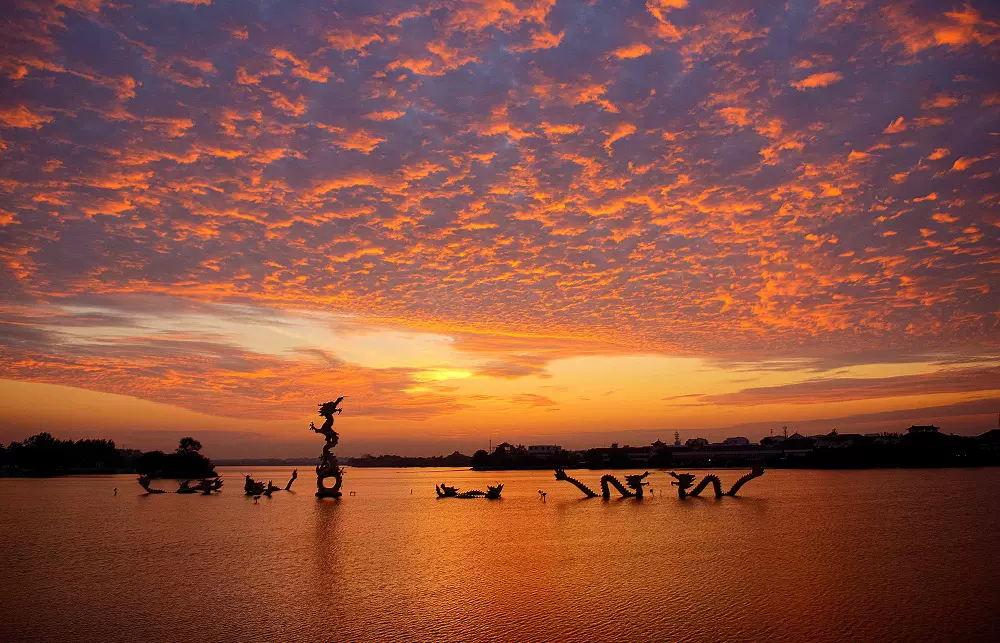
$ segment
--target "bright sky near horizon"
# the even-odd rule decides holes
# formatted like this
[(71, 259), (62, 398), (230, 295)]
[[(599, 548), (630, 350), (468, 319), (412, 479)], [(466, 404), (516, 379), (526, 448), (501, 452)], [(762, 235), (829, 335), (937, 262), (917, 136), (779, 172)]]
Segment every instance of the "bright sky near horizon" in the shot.
[(170, 447), (179, 434), (203, 435), (212, 455), (299, 455), (316, 439), (304, 430), (320, 401), (348, 395), (338, 425), (347, 451), (428, 453), (502, 440), (592, 445), (616, 439), (764, 433), (779, 428), (897, 430), (923, 420), (963, 434), (994, 428), (1000, 405), (1000, 252), (1000, 7), (993, 2), (753, 1), (412, 1), (10, 0), (0, 10), (0, 442), (45, 429), (60, 437), (110, 436), (127, 445)]

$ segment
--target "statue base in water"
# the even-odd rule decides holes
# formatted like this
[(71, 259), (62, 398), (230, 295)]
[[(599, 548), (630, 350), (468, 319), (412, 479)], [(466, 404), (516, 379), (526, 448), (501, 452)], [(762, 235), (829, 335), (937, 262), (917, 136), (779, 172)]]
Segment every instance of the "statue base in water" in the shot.
[[(333, 430), (333, 415), (342, 411), (337, 407), (344, 398), (340, 397), (336, 402), (330, 402), (320, 405), (319, 414), (327, 419), (319, 430), (311, 423), (310, 429), (323, 435), (326, 439), (320, 459), (320, 463), (316, 466), (317, 484), (316, 498), (339, 498), (343, 495), (340, 490), (343, 482), (343, 474), (345, 469), (340, 467), (333, 450), (339, 440), (338, 434)], [(324, 483), (325, 479), (333, 478), (335, 482), (334, 486), (328, 488)]]

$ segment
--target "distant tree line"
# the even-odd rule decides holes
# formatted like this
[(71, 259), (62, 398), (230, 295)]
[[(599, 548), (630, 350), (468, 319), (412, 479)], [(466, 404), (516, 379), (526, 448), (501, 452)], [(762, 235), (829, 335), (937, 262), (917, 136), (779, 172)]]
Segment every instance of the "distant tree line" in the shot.
[(1000, 431), (993, 430), (976, 437), (969, 437), (939, 433), (934, 426), (934, 430), (904, 434), (886, 433), (878, 436), (851, 434), (838, 434), (836, 429), (827, 435), (789, 439), (775, 445), (772, 438), (764, 438), (760, 444), (781, 449), (783, 454), (797, 450), (802, 452), (793, 457), (784, 455), (767, 462), (771, 466), (789, 468), (830, 469), (892, 468), (903, 467), (922, 468), (945, 467), (982, 466), (1000, 464), (1000, 451), (997, 447)]
[(578, 455), (563, 450), (550, 456), (540, 457), (530, 453), (524, 445), (509, 445), (505, 443), (494, 448), (492, 452), (481, 449), (475, 452), (472, 457), (471, 465), (474, 470), (516, 470), (576, 467), (585, 466)]
[(32, 436), (20, 442), (15, 441), (4, 447), (0, 444), (0, 464), (22, 471), (33, 472), (43, 475), (62, 471), (85, 470), (92, 470), (104, 472), (115, 472), (123, 466), (125, 459), (113, 440), (99, 439), (63, 440), (57, 439), (46, 431)]
[(136, 462), (136, 473), (148, 475), (152, 478), (201, 478), (214, 477), (216, 473), (212, 462), (199, 452), (203, 445), (197, 440), (190, 437), (185, 437), (180, 440), (178, 448), (172, 453), (168, 454), (158, 450), (143, 453)]
[(500, 444), (491, 451), (479, 450), (472, 455), (471, 467), (477, 470), (511, 470), (559, 468), (618, 469), (634, 468), (713, 467), (743, 466), (759, 463), (770, 467), (789, 468), (832, 469), (912, 467), (952, 467), (1000, 465), (1000, 428), (972, 437), (943, 434), (935, 426), (913, 426), (904, 434), (893, 433), (873, 434), (842, 434), (834, 430), (825, 435), (764, 438), (759, 444), (709, 444), (707, 440), (689, 440), (685, 446), (657, 443), (643, 447), (620, 447), (616, 444), (580, 451), (542, 451), (534, 453), (523, 445)]
[(356, 467), (385, 467), (390, 468), (413, 467), (469, 467), (472, 461), (471, 457), (456, 451), (446, 456), (414, 457), (409, 456), (387, 455), (375, 456), (368, 454), (348, 459), (348, 465)]
[(155, 478), (195, 478), (212, 477), (216, 475), (211, 461), (199, 452), (203, 446), (196, 439), (188, 437), (182, 438), (176, 450), (168, 454), (158, 450), (144, 453), (136, 450), (118, 448), (113, 440), (99, 439), (61, 440), (44, 431), (19, 442), (15, 441), (5, 446), (0, 443), (0, 467), (6, 475), (41, 476), (90, 473), (140, 473)]

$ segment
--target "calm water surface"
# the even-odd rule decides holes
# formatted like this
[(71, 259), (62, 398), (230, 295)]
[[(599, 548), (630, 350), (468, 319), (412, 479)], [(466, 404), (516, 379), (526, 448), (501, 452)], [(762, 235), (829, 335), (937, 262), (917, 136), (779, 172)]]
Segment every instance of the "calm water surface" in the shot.
[[(649, 476), (656, 496), (642, 500), (585, 500), (569, 483), (556, 483), (550, 471), (483, 473), (449, 470), (348, 469), (344, 488), (357, 496), (317, 501), (307, 467), (293, 491), (254, 503), (242, 494), (242, 471), (283, 484), (291, 468), (222, 468), (227, 485), (218, 496), (143, 495), (133, 476), (0, 480), (0, 639), (7, 641), (273, 641), (716, 641), (773, 640), (1000, 641), (1000, 519), (997, 515), (1000, 469), (837, 472), (773, 470), (746, 485), (740, 498), (678, 500), (662, 470)], [(434, 483), (444, 481), (471, 490), (499, 479), (506, 483), (503, 501), (435, 499)], [(570, 472), (595, 488), (602, 471)], [(742, 471), (720, 471), (726, 488)], [(547, 503), (539, 501), (538, 489), (548, 491)]]

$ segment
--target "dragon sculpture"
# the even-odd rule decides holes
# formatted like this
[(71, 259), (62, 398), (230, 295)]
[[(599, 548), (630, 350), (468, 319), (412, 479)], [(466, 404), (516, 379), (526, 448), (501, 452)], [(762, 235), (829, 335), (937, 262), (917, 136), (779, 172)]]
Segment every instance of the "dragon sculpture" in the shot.
[[(316, 497), (330, 497), (339, 498), (342, 494), (340, 490), (343, 482), (342, 477), (345, 469), (340, 467), (336, 457), (332, 451), (339, 441), (339, 435), (333, 429), (333, 414), (341, 414), (342, 410), (339, 406), (345, 396), (341, 396), (337, 400), (319, 405), (319, 415), (326, 419), (321, 428), (316, 428), (314, 423), (310, 423), (309, 429), (324, 436), (326, 440), (319, 463), (316, 467), (317, 481)], [(324, 484), (324, 480), (331, 477), (335, 479), (335, 485), (329, 488)]]
[(283, 490), (290, 491), (293, 483), (297, 478), (297, 468), (292, 473), (292, 474), (284, 489), (276, 486), (269, 480), (266, 485), (261, 481), (255, 481), (249, 473), (245, 477), (245, 483), (244, 487), (245, 495), (258, 497), (262, 495), (270, 497), (274, 492)]
[(156, 494), (162, 494), (167, 492), (160, 489), (156, 489), (151, 487), (151, 480), (150, 476), (143, 474), (138, 477), (137, 481), (147, 493), (151, 495)]
[[(624, 486), (615, 476), (608, 474), (601, 477), (601, 498), (610, 499), (610, 487), (612, 486), (624, 497), (643, 498), (643, 487), (649, 484), (643, 480), (649, 475), (648, 471), (642, 474), (630, 475), (625, 476), (625, 482)], [(562, 468), (556, 468), (555, 473), (556, 480), (569, 482), (579, 489), (590, 499), (599, 495), (586, 485), (572, 477), (568, 476)]]
[(487, 486), (487, 491), (475, 490), (459, 492), (457, 487), (449, 486), (443, 484), (435, 486), (438, 498), (470, 498), (483, 497), (489, 499), (499, 499), (504, 485), (500, 484), (493, 486)]
[(713, 487), (715, 497), (720, 498), (724, 496), (735, 496), (743, 485), (751, 480), (764, 475), (764, 469), (762, 465), (755, 465), (750, 472), (739, 478), (727, 492), (723, 494), (719, 477), (713, 474), (706, 475), (697, 486), (694, 486), (696, 475), (688, 473), (678, 474), (672, 471), (668, 474), (676, 480), (670, 484), (678, 487), (679, 498), (683, 499), (689, 496), (697, 497), (710, 483)]
[[(200, 493), (203, 495), (209, 495), (214, 492), (220, 492), (223, 485), (223, 480), (219, 477), (202, 479), (197, 484), (193, 485), (190, 479), (182, 481), (175, 493), (180, 494), (193, 494)], [(166, 491), (159, 489), (152, 488), (150, 475), (139, 475), (137, 481), (149, 495), (167, 493)]]

